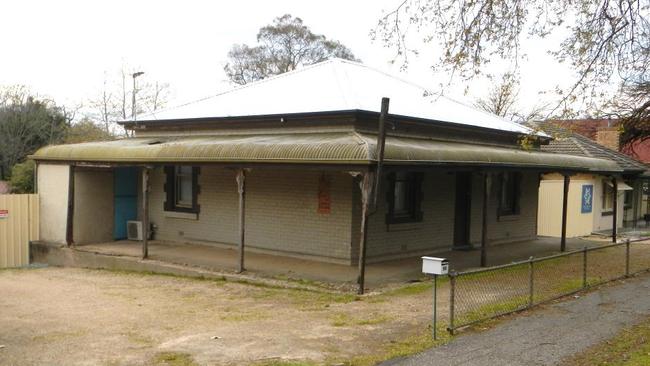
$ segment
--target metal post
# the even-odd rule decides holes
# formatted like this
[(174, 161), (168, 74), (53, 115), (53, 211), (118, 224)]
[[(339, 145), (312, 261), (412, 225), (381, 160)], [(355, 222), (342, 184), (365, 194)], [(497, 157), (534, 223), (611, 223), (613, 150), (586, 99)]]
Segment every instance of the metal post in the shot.
[(587, 286), (587, 249), (586, 245), (583, 249), (583, 288), (584, 290)]
[(615, 243), (617, 242), (617, 223), (618, 205), (617, 201), (618, 193), (618, 187), (617, 180), (616, 178), (612, 178), (613, 190), (614, 190), (613, 197), (613, 216), (612, 214), (613, 219), (612, 238), (612, 242)]
[(626, 243), (626, 253), (625, 272), (625, 277), (629, 277), (630, 273), (630, 239), (628, 238), (625, 243)]
[(74, 245), (74, 220), (75, 198), (74, 200), (75, 192), (75, 168), (74, 164), (69, 166), (68, 189), (67, 216), (66, 227), (66, 245), (69, 247)]
[(638, 215), (638, 208), (639, 204), (638, 200), (639, 186), (639, 180), (635, 179), (633, 185), (633, 229), (637, 229), (637, 222), (639, 218)]
[(561, 238), (561, 252), (566, 251), (566, 239), (567, 221), (568, 199), (569, 188), (570, 182), (570, 178), (568, 174), (564, 174), (563, 197), (562, 215)]
[(487, 266), (487, 240), (488, 235), (487, 230), (487, 219), (489, 200), (489, 173), (485, 171), (483, 182), (483, 197), (482, 220), (481, 248), (481, 254), (480, 263), (481, 267)]
[(141, 215), (143, 236), (142, 241), (142, 259), (148, 259), (148, 243), (150, 226), (149, 221), (149, 169), (145, 167), (142, 170), (142, 211)]
[(451, 271), (449, 275), (450, 279), (450, 306), (449, 304), (450, 314), (449, 326), (448, 330), (451, 335), (453, 335), (454, 331), (454, 316), (455, 296), (455, 292), (456, 278), (457, 274), (456, 271)]
[(529, 259), (529, 303), (528, 307), (532, 307), (533, 306), (534, 298), (534, 267), (533, 256), (530, 256)]
[[(650, 178), (648, 178), (647, 180), (646, 178), (646, 183), (648, 186), (648, 194), (646, 195), (645, 206), (645, 211), (646, 215), (650, 215)], [(643, 201), (643, 194), (641, 194), (641, 201)], [(648, 223), (646, 220), (646, 227), (648, 227)], [(641, 190), (642, 192), (644, 191), (642, 190)]]
[(433, 339), (437, 341), (437, 275), (433, 275), (434, 282), (433, 287)]
[(365, 275), (366, 253), (366, 243), (367, 237), (368, 217), (369, 213), (368, 211), (370, 189), (372, 185), (372, 179), (371, 172), (367, 172), (363, 174), (363, 179), (361, 183), (361, 192), (362, 210), (360, 234), (361, 235), (360, 240), (358, 264), (358, 294), (363, 294), (365, 285)]
[(239, 254), (238, 273), (245, 271), (244, 261), (245, 245), (245, 183), (246, 173), (244, 169), (238, 169), (236, 176), (236, 180), (238, 188), (239, 200), (239, 239), (238, 250)]
[(136, 98), (137, 91), (136, 84), (136, 78), (144, 74), (144, 72), (140, 71), (141, 72), (136, 72), (132, 74), (133, 82), (132, 103), (132, 121), (136, 121), (137, 117)]

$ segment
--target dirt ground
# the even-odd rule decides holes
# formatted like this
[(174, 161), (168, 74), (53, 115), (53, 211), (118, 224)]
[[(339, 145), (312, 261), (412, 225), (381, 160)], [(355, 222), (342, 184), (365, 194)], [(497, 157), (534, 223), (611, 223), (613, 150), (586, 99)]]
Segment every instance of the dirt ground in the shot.
[[(360, 298), (349, 294), (335, 294), (274, 288), (222, 281), (189, 279), (156, 275), (52, 267), (38, 269), (0, 270), (0, 346), (0, 365), (138, 365), (171, 364), (175, 360), (182, 364), (237, 365), (255, 364), (269, 360), (308, 360), (323, 363), (342, 362), (360, 354), (378, 353), (393, 343), (415, 335), (426, 334), (431, 318), (431, 289), (425, 284), (385, 294)], [(440, 309), (440, 314), (446, 314), (447, 309)]]
[[(277, 361), (297, 360), (329, 365), (354, 360), (353, 365), (367, 365), (386, 357), (410, 354), (432, 345), (429, 335), (432, 311), (432, 281), (397, 287), (361, 297), (348, 293), (279, 288), (266, 285), (218, 280), (204, 280), (149, 274), (49, 267), (36, 269), (0, 270), (0, 365), (290, 365)], [(496, 305), (509, 299), (516, 271), (504, 270), (489, 276), (480, 276), (457, 288), (457, 316), (463, 309), (463, 299), (474, 302), (465, 304), (466, 310)], [(582, 268), (582, 261), (562, 260), (549, 261), (537, 269), (536, 288), (543, 292), (551, 287), (559, 295), (567, 283), (574, 286), (575, 268)], [(621, 276), (625, 267), (623, 246), (596, 252), (588, 260), (588, 281)], [(630, 268), (633, 272), (650, 266), (650, 242), (632, 244)], [(449, 282), (443, 279), (438, 286), (438, 310), (440, 331), (449, 316)], [(305, 281), (314, 289), (319, 283)]]

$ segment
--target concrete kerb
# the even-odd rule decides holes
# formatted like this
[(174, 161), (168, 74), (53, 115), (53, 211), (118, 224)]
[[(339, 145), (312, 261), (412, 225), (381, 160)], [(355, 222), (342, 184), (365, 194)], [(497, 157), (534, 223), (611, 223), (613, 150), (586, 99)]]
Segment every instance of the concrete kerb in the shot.
[(290, 280), (275, 279), (258, 276), (254, 274), (239, 274), (209, 270), (204, 268), (182, 264), (165, 262), (152, 259), (144, 260), (134, 257), (117, 254), (110, 254), (72, 248), (59, 244), (40, 242), (30, 242), (30, 256), (31, 263), (43, 263), (53, 266), (99, 269), (178, 276), (192, 278), (220, 280), (284, 289), (289, 289), (339, 294), (348, 292), (351, 290), (336, 289), (294, 282)]

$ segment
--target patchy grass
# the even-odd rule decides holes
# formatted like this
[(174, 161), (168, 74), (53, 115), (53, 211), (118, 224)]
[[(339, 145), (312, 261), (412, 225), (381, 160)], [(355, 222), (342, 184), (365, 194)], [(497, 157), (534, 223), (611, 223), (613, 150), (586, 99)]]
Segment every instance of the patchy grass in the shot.
[[(432, 278), (425, 277), (418, 282), (410, 283), (396, 288), (390, 289), (380, 294), (368, 297), (371, 302), (374, 298), (379, 301), (384, 301), (392, 297), (396, 297), (416, 295), (432, 291), (434, 282)], [(437, 285), (439, 292), (441, 286), (443, 286), (449, 282), (449, 277), (445, 275), (446, 276), (439, 276), (437, 280)]]
[[(569, 280), (563, 282), (555, 287), (554, 287), (552, 291), (555, 296), (563, 294), (567, 294), (575, 291), (583, 289), (583, 279), (573, 279)], [(589, 278), (587, 281), (589, 284)]]
[(333, 316), (332, 315), (332, 320), (331, 325), (337, 327), (349, 326), (351, 323), (351, 319), (349, 315), (341, 313), (342, 314), (337, 314)]
[(121, 269), (94, 269), (90, 268), (86, 271), (106, 273), (111, 273), (116, 275), (129, 276), (156, 276), (172, 278), (187, 281), (211, 282), (220, 285), (224, 284), (228, 282), (235, 282), (233, 281), (229, 281), (223, 276), (218, 277), (196, 276), (188, 276), (170, 273), (157, 272), (149, 271), (140, 271)]
[(430, 327), (420, 333), (398, 340), (394, 340), (385, 345), (384, 349), (372, 353), (372, 354), (357, 357), (342, 363), (347, 366), (370, 366), (375, 365), (383, 361), (410, 356), (436, 346), (448, 343), (452, 338), (446, 331), (445, 327), (441, 325), (437, 327), (438, 339), (434, 341), (432, 336)]
[(282, 291), (277, 295), (286, 296), (298, 306), (307, 302), (312, 303), (324, 304), (339, 303), (343, 304), (362, 300), (359, 296), (354, 294), (336, 293), (319, 292), (304, 290), (290, 290), (286, 291)]
[(251, 312), (241, 313), (236, 312), (232, 313), (227, 313), (219, 318), (224, 321), (233, 322), (240, 322), (257, 321), (270, 318), (270, 315), (258, 312)]
[(650, 317), (643, 322), (633, 327), (624, 330), (620, 332), (613, 338), (609, 340), (592, 347), (584, 352), (564, 361), (561, 366), (595, 366), (599, 365), (618, 366), (644, 366), (650, 364)]
[(32, 337), (31, 340), (35, 342), (41, 342), (46, 343), (59, 341), (64, 339), (77, 338), (85, 336), (88, 332), (84, 330), (76, 330), (74, 331), (54, 331), (43, 334), (37, 335)]
[(382, 315), (375, 315), (375, 316), (368, 318), (358, 320), (354, 323), (357, 325), (363, 326), (364, 325), (375, 325), (385, 323), (391, 320), (392, 320), (392, 318), (388, 316)]
[[(402, 286), (394, 289), (389, 290), (381, 294), (376, 296), (377, 297), (381, 298), (405, 296), (416, 295), (433, 290), (433, 281), (427, 281), (425, 282), (419, 282)], [(437, 285), (440, 286), (440, 278)]]
[(388, 322), (393, 319), (390, 317), (385, 315), (375, 314), (373, 316), (364, 318), (357, 318), (350, 315), (346, 313), (338, 313), (333, 315), (331, 325), (336, 327), (353, 326), (375, 325)]
[(124, 334), (129, 340), (130, 342), (146, 346), (151, 346), (155, 344), (155, 342), (153, 338), (134, 332), (126, 332), (128, 333)]
[(280, 280), (297, 284), (310, 287), (317, 288), (330, 289), (332, 286), (326, 283), (308, 279), (291, 277), (283, 274), (275, 275), (274, 278)]
[(185, 353), (173, 352), (164, 352), (156, 354), (153, 360), (153, 364), (157, 366), (198, 366), (198, 365), (189, 354)]
[[(244, 279), (227, 279), (223, 277), (211, 278), (213, 277), (188, 277), (180, 275), (163, 273), (156, 273), (148, 271), (141, 272), (137, 271), (121, 270), (89, 269), (89, 271), (100, 271), (113, 273), (117, 275), (136, 276), (160, 276), (173, 278), (183, 280), (189, 280), (205, 282), (212, 282), (218, 285), (234, 284), (250, 286), (263, 290), (256, 293), (248, 295), (258, 299), (289, 299), (294, 305), (298, 305), (303, 310), (312, 310), (321, 309), (333, 303), (339, 303), (343, 304), (362, 300), (362, 298), (356, 294), (327, 291), (323, 284), (309, 280), (301, 280), (291, 279), (285, 276), (276, 276), (278, 279), (313, 287), (315, 289), (288, 288), (276, 285), (251, 281)], [(187, 294), (186, 296), (189, 300), (197, 295)]]
[(308, 361), (286, 360), (265, 360), (267, 361), (263, 361), (252, 364), (251, 366), (315, 366), (319, 364)]

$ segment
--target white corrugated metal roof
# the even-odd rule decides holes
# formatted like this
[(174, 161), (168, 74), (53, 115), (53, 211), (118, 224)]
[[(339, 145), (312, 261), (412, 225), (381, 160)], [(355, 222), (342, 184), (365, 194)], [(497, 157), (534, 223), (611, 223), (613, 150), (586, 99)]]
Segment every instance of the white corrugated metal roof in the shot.
[(359, 63), (336, 58), (233, 89), (213, 96), (179, 106), (162, 110), (153, 114), (139, 117), (140, 120), (168, 120), (193, 118), (226, 117), (356, 110), (379, 112), (382, 97), (390, 97), (390, 114), (455, 123), (521, 133), (531, 133), (529, 128), (486, 112), (476, 109), (444, 96), (433, 95), (423, 87)]

